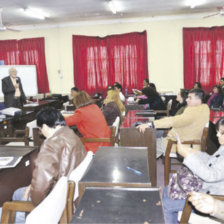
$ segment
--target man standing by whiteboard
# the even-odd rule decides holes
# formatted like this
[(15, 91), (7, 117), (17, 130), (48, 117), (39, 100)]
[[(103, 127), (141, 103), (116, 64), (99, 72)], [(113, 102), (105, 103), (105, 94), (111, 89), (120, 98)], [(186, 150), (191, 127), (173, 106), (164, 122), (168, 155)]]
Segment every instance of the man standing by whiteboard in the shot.
[(4, 95), (4, 101), (6, 108), (11, 107), (22, 108), (23, 103), (26, 102), (26, 98), (23, 90), (21, 81), (19, 77), (17, 77), (17, 71), (15, 67), (11, 67), (10, 69), (9, 67), (9, 76), (6, 77), (2, 79), (2, 91)]

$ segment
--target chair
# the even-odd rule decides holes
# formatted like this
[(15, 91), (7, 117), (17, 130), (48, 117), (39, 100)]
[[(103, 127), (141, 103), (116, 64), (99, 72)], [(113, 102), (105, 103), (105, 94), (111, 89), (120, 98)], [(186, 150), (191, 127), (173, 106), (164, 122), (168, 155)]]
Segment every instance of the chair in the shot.
[(41, 146), (41, 145), (43, 142), (45, 138), (43, 137), (41, 137), (40, 132), (38, 128), (33, 128), (33, 145), (36, 146)]
[(31, 212), (27, 217), (26, 224), (52, 223), (58, 223), (60, 219), (60, 223), (68, 223), (68, 211), (67, 209), (68, 205), (73, 198), (74, 190), (74, 182), (67, 182), (67, 177), (61, 177), (53, 189), (47, 197), (35, 208), (31, 201), (18, 201), (6, 202), (3, 204), (1, 222), (5, 224), (10, 223), (14, 223), (16, 211)]
[(93, 153), (92, 151), (88, 151), (84, 159), (71, 173), (69, 177), (69, 181), (70, 180), (74, 182), (76, 187), (75, 186), (75, 191), (73, 199), (73, 201), (77, 201), (76, 200), (79, 196), (79, 191), (78, 184), (80, 180), (81, 180), (85, 173), (87, 169), (93, 158)]
[(156, 154), (156, 134), (155, 129), (147, 128), (144, 133), (142, 133), (136, 128), (125, 128), (121, 127), (120, 130), (120, 146), (143, 146), (148, 147), (148, 161), (149, 173), (151, 184), (154, 187), (158, 186), (157, 185), (157, 173)]
[(114, 126), (110, 126), (111, 131), (111, 135), (110, 138), (86, 138), (82, 137), (81, 140), (83, 144), (86, 143), (110, 143), (110, 146), (114, 146), (115, 142), (115, 132), (116, 128)]
[[(212, 217), (208, 216), (201, 216), (197, 214), (193, 213), (191, 215), (192, 209), (192, 205), (188, 202), (189, 196), (188, 196), (186, 200), (184, 208), (182, 214), (180, 212), (181, 216), (180, 221), (181, 224), (192, 223), (207, 223), (220, 223), (222, 222), (218, 222), (212, 219)], [(211, 195), (216, 199), (224, 201), (224, 196)]]
[[(164, 180), (165, 186), (168, 185), (169, 181), (169, 176), (170, 172), (176, 172), (170, 169), (171, 165), (182, 165), (182, 163), (171, 163), (170, 159), (173, 158), (177, 158), (177, 156), (176, 152), (174, 153), (171, 152), (171, 151), (173, 144), (177, 144), (177, 141), (171, 140), (171, 138), (168, 142), (165, 154), (164, 165)], [(182, 144), (195, 145), (201, 145), (201, 151), (206, 151), (206, 141), (208, 134), (208, 125), (207, 123), (205, 127), (204, 127), (202, 135), (201, 140), (195, 140), (183, 141)]]
[(118, 115), (117, 117), (112, 125), (113, 126), (115, 127), (115, 132), (114, 137), (116, 144), (118, 141), (118, 137), (119, 139), (118, 135), (120, 123), (120, 118)]
[(14, 132), (14, 136), (12, 137), (0, 137), (0, 145), (6, 144), (9, 145), (21, 145), (21, 143), (24, 143), (25, 146), (29, 146), (29, 140), (30, 142), (29, 135), (29, 128), (27, 127), (26, 126), (25, 130), (15, 130)]

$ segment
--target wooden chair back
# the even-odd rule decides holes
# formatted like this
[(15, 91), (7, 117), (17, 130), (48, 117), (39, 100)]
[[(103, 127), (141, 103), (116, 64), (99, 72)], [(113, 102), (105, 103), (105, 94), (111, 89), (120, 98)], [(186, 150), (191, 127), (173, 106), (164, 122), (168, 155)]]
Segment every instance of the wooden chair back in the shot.
[(40, 133), (39, 128), (33, 128), (33, 140), (34, 146), (39, 146), (40, 147), (43, 142), (45, 138), (43, 137), (41, 137)]
[[(15, 215), (17, 211), (30, 213), (35, 207), (32, 203), (31, 201), (12, 201), (10, 202), (5, 202), (3, 205), (2, 210), (1, 223), (8, 224), (15, 223)], [(75, 187), (75, 183), (71, 181), (68, 182), (68, 186), (67, 197), (66, 206), (64, 210), (59, 223), (61, 224), (66, 223), (70, 223), (73, 213), (73, 199)]]
[(114, 146), (115, 142), (115, 137), (116, 127), (112, 126), (110, 126), (111, 134), (110, 138), (81, 138), (82, 143), (110, 143), (110, 146)]
[[(165, 186), (169, 184), (169, 175), (171, 171), (171, 166), (170, 155), (172, 147), (175, 144), (177, 144), (177, 141), (172, 140), (168, 140), (168, 142), (165, 154), (164, 165), (164, 182)], [(195, 145), (200, 145), (201, 147), (201, 151), (206, 151), (206, 142), (208, 134), (208, 128), (206, 125), (203, 130), (201, 140), (195, 140), (183, 141), (182, 144)], [(177, 165), (177, 163), (174, 164)], [(182, 165), (182, 163), (179, 164)]]
[(155, 129), (147, 128), (144, 133), (142, 133), (136, 128), (122, 128), (121, 126), (120, 131), (120, 145), (123, 146), (141, 146), (148, 147), (148, 161), (150, 180), (152, 185), (154, 188), (157, 184), (157, 175), (156, 156), (156, 133)]
[(12, 142), (24, 142), (25, 146), (29, 146), (29, 140), (30, 142), (29, 135), (29, 128), (27, 127), (23, 130), (15, 130), (13, 135), (15, 136), (11, 137), (0, 137), (0, 143), (1, 145)]

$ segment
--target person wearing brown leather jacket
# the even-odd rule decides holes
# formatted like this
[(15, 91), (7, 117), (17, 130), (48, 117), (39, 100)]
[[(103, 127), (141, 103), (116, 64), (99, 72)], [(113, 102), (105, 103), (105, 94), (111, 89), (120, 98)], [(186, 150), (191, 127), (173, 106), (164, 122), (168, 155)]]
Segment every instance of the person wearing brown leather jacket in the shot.
[[(81, 162), (84, 158), (86, 154), (86, 150), (78, 136), (67, 126), (65, 126), (65, 122), (64, 118), (59, 111), (55, 109), (50, 107), (45, 109), (41, 111), (37, 114), (37, 126), (39, 127), (41, 132), (46, 138), (41, 146), (40, 151), (35, 161), (35, 165), (32, 177), (31, 185), (25, 188), (20, 188), (15, 191), (13, 196), (13, 200), (30, 200), (29, 195), (31, 198), (32, 203), (36, 206), (49, 194), (60, 177), (65, 176), (69, 176), (72, 170), (74, 170)], [(25, 219), (25, 215), (20, 213), (21, 214), (16, 214), (16, 222), (20, 222)]]

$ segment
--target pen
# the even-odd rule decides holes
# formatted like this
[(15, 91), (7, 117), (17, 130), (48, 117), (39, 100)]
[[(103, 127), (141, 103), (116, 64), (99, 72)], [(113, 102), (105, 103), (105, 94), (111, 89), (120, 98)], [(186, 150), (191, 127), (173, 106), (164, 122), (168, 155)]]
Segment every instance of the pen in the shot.
[(142, 174), (143, 173), (139, 171), (132, 168), (128, 166), (126, 166), (126, 170), (127, 169), (134, 172), (136, 175), (141, 176)]

